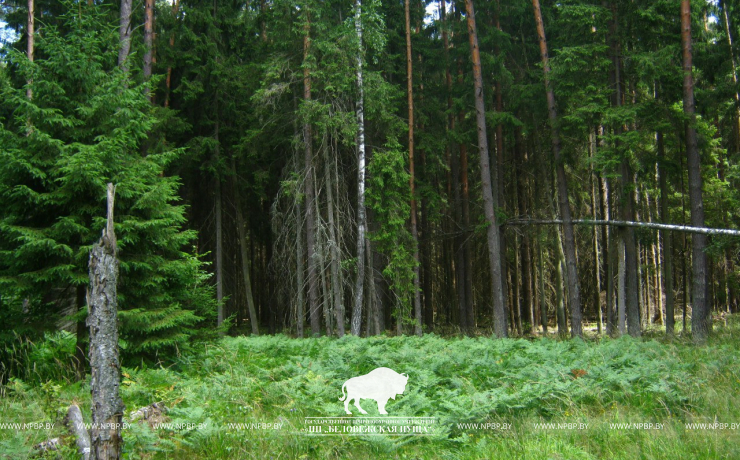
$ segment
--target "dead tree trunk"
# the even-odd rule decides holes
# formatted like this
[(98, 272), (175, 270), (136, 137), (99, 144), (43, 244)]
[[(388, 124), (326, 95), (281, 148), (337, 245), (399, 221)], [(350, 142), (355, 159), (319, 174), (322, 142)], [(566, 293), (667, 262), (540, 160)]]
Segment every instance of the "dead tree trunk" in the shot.
[(113, 216), (115, 187), (109, 182), (107, 194), (107, 223), (101, 238), (92, 248), (89, 260), (89, 271), (90, 285), (87, 299), (89, 310), (87, 322), (90, 329), (90, 353), (92, 405), (91, 458), (102, 460), (120, 459), (123, 441), (121, 436), (122, 418), (124, 406), (119, 394), (120, 376), (117, 317), (117, 288), (118, 266), (116, 237), (114, 231)]

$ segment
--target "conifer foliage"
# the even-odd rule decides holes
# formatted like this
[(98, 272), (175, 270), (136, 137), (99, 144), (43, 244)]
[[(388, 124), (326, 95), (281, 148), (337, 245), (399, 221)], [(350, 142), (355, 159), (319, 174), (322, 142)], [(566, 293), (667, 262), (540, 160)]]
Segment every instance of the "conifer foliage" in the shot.
[[(106, 181), (117, 185), (116, 226), (121, 261), (119, 299), (122, 345), (127, 356), (165, 353), (183, 346), (199, 324), (212, 317), (214, 305), (200, 259), (189, 251), (195, 233), (184, 229), (185, 208), (177, 202), (178, 179), (165, 174), (165, 169), (181, 151), (155, 146), (142, 155), (142, 144), (157, 123), (142, 86), (129, 82), (130, 76), (116, 67), (117, 46), (115, 25), (108, 21), (105, 8), (67, 4), (70, 11), (61, 17), (60, 26), (47, 25), (37, 39), (37, 59), (31, 63), (17, 52), (9, 52), (7, 75), (2, 75), (0, 105), (0, 267), (0, 285), (4, 302), (15, 314), (12, 323), (29, 322), (35, 315), (40, 329), (55, 329), (54, 322), (67, 313), (76, 288), (87, 284), (87, 260), (90, 248), (106, 223), (100, 214), (105, 198)], [(33, 100), (28, 100), (20, 81), (33, 81)]]

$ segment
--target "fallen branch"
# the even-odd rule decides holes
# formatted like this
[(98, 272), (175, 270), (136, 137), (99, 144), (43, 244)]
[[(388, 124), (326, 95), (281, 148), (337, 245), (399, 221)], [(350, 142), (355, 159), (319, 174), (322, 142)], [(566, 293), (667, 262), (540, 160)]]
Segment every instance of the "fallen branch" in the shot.
[[(710, 228), (681, 225), (627, 221), (605, 220), (574, 219), (571, 223), (579, 225), (602, 225), (622, 227), (647, 228), (651, 229), (703, 234), (712, 235), (740, 236), (740, 230)], [(505, 225), (515, 226), (534, 225), (561, 225), (565, 222), (561, 219), (512, 219), (506, 221)]]

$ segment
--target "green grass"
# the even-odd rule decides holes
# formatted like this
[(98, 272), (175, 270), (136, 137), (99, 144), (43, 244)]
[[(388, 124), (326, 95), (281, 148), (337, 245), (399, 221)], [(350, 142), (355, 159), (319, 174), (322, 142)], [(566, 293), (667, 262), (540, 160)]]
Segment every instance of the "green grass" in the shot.
[[(697, 347), (683, 339), (666, 339), (657, 334), (649, 339), (553, 340), (424, 337), (326, 338), (297, 340), (282, 336), (224, 338), (216, 343), (204, 345), (169, 368), (126, 369), (121, 392), (128, 412), (161, 400), (167, 406), (169, 423), (191, 424), (195, 428), (151, 430), (146, 424), (134, 423), (124, 431), (126, 459), (370, 458), (511, 459), (740, 459), (740, 426), (735, 429), (687, 429), (687, 423), (740, 423), (740, 332), (734, 319), (728, 325), (718, 326), (707, 346)], [(382, 366), (410, 375), (405, 393), (386, 405), (390, 416), (434, 417), (437, 423), (431, 436), (365, 435), (309, 436), (301, 432), (306, 417), (345, 417), (343, 403), (338, 400), (343, 381)], [(0, 423), (57, 423), (53, 430), (0, 429), (0, 459), (31, 458), (33, 445), (50, 437), (63, 436), (62, 458), (76, 458), (73, 442), (60, 422), (68, 404), (79, 403), (88, 421), (90, 409), (88, 382), (71, 383), (54, 370), (54, 380), (43, 381), (40, 374), (29, 374), (30, 381), (12, 380), (0, 400)], [(281, 429), (236, 429), (230, 423), (281, 423)], [(613, 424), (659, 424), (661, 429), (618, 429)], [(379, 416), (374, 400), (361, 401), (370, 416)], [(489, 424), (487, 429), (461, 427), (463, 423)]]

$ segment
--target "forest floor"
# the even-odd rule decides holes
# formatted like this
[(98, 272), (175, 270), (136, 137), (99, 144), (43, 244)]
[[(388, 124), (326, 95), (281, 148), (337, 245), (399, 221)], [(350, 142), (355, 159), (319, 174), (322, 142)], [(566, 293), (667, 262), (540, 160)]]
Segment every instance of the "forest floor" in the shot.
[[(418, 459), (740, 459), (740, 320), (731, 318), (717, 324), (708, 345), (699, 347), (682, 338), (667, 339), (656, 333), (639, 340), (628, 337), (618, 339), (558, 340), (552, 338), (495, 340), (488, 338), (397, 337), (292, 339), (286, 336), (226, 337), (216, 343), (204, 344), (169, 367), (125, 368), (121, 390), (126, 409), (123, 433), (126, 459), (364, 459), (369, 458)], [(0, 392), (0, 459), (43, 458), (78, 458), (73, 438), (61, 422), (69, 404), (79, 404), (87, 422), (90, 418), (89, 380), (75, 383), (58, 350), (75, 343), (72, 336), (56, 335), (39, 344), (26, 379), (13, 378)], [(348, 416), (340, 399), (343, 382), (384, 366), (409, 376), (403, 393), (387, 402), (388, 415), (380, 415), (375, 401), (362, 398), (363, 417), (352, 404)], [(131, 421), (131, 413), (155, 403), (167, 408), (145, 420)], [(60, 451), (42, 454), (32, 446), (54, 437), (60, 437)]]

